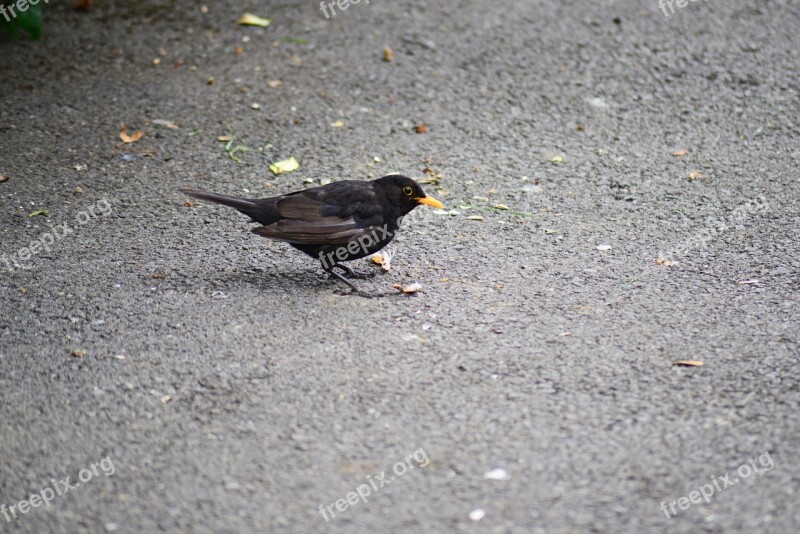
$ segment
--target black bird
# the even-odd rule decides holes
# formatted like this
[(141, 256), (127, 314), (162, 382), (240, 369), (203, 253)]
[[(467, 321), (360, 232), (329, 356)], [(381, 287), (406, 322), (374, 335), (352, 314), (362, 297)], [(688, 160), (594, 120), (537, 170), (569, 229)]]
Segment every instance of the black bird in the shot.
[(390, 243), (399, 227), (402, 218), (420, 204), (440, 208), (444, 207), (439, 201), (426, 195), (419, 184), (409, 177), (393, 174), (371, 181), (341, 181), (280, 196), (260, 199), (246, 199), (189, 189), (179, 190), (188, 196), (233, 207), (261, 225), (251, 231), (268, 238), (285, 242), (321, 262), (323, 269), (351, 287), (356, 292), (360, 292), (352, 283), (334, 269), (340, 270), (352, 277), (363, 276), (341, 263), (371, 255)]

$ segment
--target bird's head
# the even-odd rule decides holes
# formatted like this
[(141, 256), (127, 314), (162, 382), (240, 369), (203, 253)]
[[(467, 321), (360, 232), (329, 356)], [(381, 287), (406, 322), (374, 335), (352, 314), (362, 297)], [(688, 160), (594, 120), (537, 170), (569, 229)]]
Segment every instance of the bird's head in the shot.
[(399, 206), (404, 213), (408, 213), (419, 205), (427, 205), (436, 208), (444, 208), (443, 204), (432, 197), (426, 195), (419, 184), (412, 179), (406, 176), (394, 174), (386, 176), (375, 180), (375, 187), (394, 205)]

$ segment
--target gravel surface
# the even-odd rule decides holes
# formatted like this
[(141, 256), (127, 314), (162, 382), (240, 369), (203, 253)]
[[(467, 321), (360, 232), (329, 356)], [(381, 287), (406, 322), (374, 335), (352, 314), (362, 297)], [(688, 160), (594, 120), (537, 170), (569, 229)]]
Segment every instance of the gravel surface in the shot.
[[(665, 16), (657, 1), (365, 1), (326, 19), (316, 1), (208, 2), (207, 12), (188, 0), (132, 2), (117, 0), (77, 13), (67, 1), (46, 6), (42, 41), (0, 39), (0, 243), (0, 506), (0, 532), (760, 532), (791, 533), (800, 531), (800, 340), (800, 174), (799, 4), (793, 0), (690, 2)], [(424, 188), (446, 204), (446, 213), (420, 208), (404, 220), (390, 272), (357, 284), (370, 291), (419, 281), (422, 293), (373, 299), (341, 295), (315, 262), (286, 246), (251, 235), (246, 218), (225, 207), (188, 202), (176, 189), (187, 186), (246, 196), (272, 196), (326, 180), (377, 178), (392, 171), (439, 181)], [(266, 29), (234, 24), (245, 10), (274, 20)], [(31, 495), (62, 492), (65, 477), (74, 488), (22, 514)], [(296, 156), (301, 169), (275, 177), (267, 164)], [(120, 142), (120, 122), (145, 135), (136, 143)], [(226, 154), (225, 134), (251, 151)], [(676, 367), (676, 360), (701, 360), (704, 366)], [(2, 516), (13, 505), (18, 518)]]

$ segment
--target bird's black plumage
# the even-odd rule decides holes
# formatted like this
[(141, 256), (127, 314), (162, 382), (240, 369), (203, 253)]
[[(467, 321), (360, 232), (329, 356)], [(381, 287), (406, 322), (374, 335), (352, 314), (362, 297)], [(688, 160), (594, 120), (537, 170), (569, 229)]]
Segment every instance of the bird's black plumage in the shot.
[(233, 207), (261, 225), (251, 231), (264, 237), (285, 242), (310, 256), (320, 260), (324, 269), (354, 287), (333, 269), (337, 267), (351, 274), (351, 270), (340, 263), (365, 257), (378, 251), (391, 242), (399, 227), (401, 218), (421, 204), (442, 207), (441, 203), (426, 195), (418, 183), (403, 175), (390, 175), (371, 181), (341, 181), (280, 196), (260, 199), (246, 199), (188, 189), (180, 189), (188, 196)]

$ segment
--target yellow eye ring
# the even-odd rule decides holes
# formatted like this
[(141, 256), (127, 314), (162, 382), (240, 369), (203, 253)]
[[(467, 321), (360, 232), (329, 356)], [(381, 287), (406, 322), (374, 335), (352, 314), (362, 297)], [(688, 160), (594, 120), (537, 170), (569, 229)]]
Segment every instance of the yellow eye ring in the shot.
[(407, 196), (411, 196), (413, 193), (413, 191), (411, 187), (407, 186), (405, 187), (403, 187), (402, 192)]

